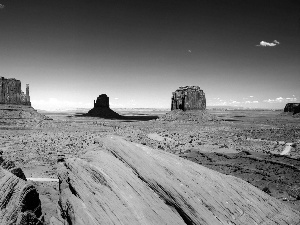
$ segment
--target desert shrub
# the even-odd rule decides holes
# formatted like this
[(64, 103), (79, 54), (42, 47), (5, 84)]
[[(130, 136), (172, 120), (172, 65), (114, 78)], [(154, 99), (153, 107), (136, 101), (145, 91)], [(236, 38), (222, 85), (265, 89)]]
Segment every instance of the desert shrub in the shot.
[(265, 187), (261, 190), (268, 194), (272, 193), (271, 192), (269, 188), (267, 187)]

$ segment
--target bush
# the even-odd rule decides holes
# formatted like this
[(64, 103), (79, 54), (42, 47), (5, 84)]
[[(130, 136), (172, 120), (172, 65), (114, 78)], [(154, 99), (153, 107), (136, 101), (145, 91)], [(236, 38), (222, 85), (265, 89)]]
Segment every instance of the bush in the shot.
[(265, 187), (261, 190), (268, 194), (272, 193), (271, 192), (269, 188), (267, 187)]

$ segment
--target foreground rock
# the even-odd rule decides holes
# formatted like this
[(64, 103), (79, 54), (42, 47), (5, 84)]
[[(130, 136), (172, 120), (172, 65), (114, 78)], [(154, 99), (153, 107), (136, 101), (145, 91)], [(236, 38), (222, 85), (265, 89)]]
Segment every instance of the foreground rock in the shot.
[[(41, 204), (38, 193), (35, 187), (24, 180), (16, 176), (10, 172), (0, 166), (0, 224), (2, 225), (10, 224), (25, 225), (29, 224), (36, 225), (42, 225), (41, 218), (42, 220)], [(1, 166), (10, 164), (8, 163), (4, 164), (3, 160)]]
[(105, 94), (103, 94), (98, 96), (96, 101), (94, 101), (94, 108), (90, 110), (89, 111), (88, 113), (83, 116), (86, 116), (97, 117), (111, 119), (117, 118), (121, 118), (121, 115), (120, 115), (109, 108), (109, 97)]
[(80, 158), (71, 158), (60, 164), (58, 173), (60, 181), (60, 195), (59, 208), (61, 217), (51, 219), (52, 224), (173, 224), (261, 224), (297, 224), (300, 220), (300, 213), (244, 181), (238, 178), (221, 174), (202, 166), (168, 153), (137, 144), (128, 142), (119, 137), (109, 136), (101, 140), (99, 147), (88, 152)]

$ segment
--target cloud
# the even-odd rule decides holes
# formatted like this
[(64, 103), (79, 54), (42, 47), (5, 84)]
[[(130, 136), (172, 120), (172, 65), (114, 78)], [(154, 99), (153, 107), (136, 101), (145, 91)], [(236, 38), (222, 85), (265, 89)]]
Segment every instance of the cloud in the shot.
[(293, 97), (291, 98), (287, 98), (279, 97), (275, 99), (271, 99), (265, 100), (262, 102), (271, 103), (275, 103), (290, 102), (296, 102), (297, 100), (297, 99), (293, 94)]
[(253, 98), (255, 96), (250, 96), (248, 97)]
[(257, 101), (245, 101), (244, 104), (256, 104), (260, 102)]
[(113, 98), (116, 100), (120, 99), (116, 97), (117, 98)]
[(6, 8), (5, 7), (5, 5), (1, 4), (0, 5), (0, 9)]
[(268, 43), (270, 42), (261, 41), (259, 45), (255, 45), (257, 46), (262, 47), (273, 47), (280, 44), (281, 43), (276, 40), (272, 41), (274, 42)]

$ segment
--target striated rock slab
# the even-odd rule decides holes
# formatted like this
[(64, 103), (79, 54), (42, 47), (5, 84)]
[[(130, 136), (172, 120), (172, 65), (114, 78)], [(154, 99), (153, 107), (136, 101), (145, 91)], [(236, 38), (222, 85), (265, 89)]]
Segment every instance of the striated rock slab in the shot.
[(38, 192), (34, 186), (19, 178), (8, 171), (0, 167), (0, 224), (6, 225), (7, 224), (25, 225), (30, 224), (35, 225), (39, 225), (43, 224), (40, 219), (42, 218), (41, 205)]
[(172, 93), (171, 106), (171, 110), (175, 110), (179, 109), (184, 111), (189, 110), (205, 110), (206, 108), (206, 100), (204, 92), (200, 88), (199, 86), (187, 86), (183, 87), (179, 87), (176, 91)]
[(109, 136), (102, 139), (98, 148), (88, 152), (80, 158), (70, 158), (60, 164), (58, 172), (60, 183), (60, 196), (59, 207), (61, 218), (52, 219), (52, 224), (131, 224), (209, 224), (213, 225), (222, 224), (297, 224), (300, 220), (300, 213), (239, 178), (222, 174), (169, 153), (152, 149), (148, 147), (126, 141), (119, 137)]

